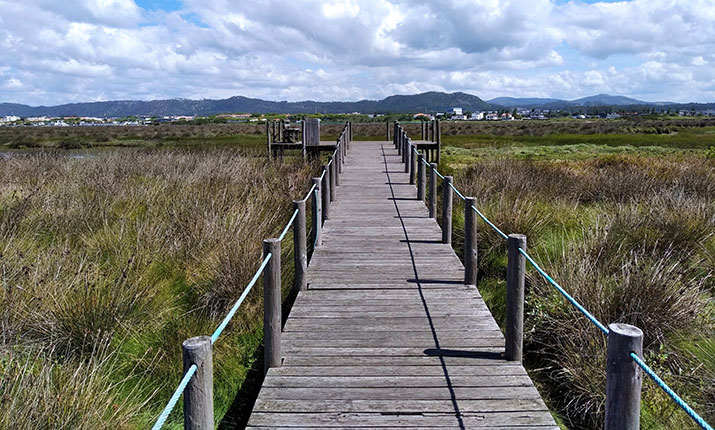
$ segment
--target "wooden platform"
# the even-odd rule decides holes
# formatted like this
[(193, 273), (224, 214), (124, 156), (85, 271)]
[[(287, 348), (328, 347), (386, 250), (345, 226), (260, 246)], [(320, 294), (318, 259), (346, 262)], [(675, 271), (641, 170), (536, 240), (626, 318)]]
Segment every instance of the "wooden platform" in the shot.
[(352, 142), (336, 199), (331, 208), (331, 217), (324, 225), (324, 245), (316, 249), (309, 267), (309, 290), (299, 294), (285, 324), (282, 343), (283, 367), (268, 371), (247, 428), (293, 429), (352, 428), (406, 429), (464, 429), (475, 428), (524, 429), (559, 429), (522, 366), (503, 360), (504, 338), (475, 287), (463, 285), (463, 266), (449, 245), (440, 244), (441, 232), (436, 220), (430, 219), (425, 204), (415, 199), (417, 190), (409, 182), (396, 151), (390, 142)]

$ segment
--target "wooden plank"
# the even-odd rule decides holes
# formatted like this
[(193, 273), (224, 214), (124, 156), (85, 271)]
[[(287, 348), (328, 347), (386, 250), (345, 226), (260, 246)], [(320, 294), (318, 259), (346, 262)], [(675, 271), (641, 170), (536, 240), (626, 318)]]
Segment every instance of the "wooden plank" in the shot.
[(327, 424), (369, 428), (388, 426), (397, 426), (408, 427), (421, 426), (438, 427), (451, 426), (458, 422), (466, 428), (492, 428), (496, 426), (544, 426), (553, 424), (552, 418), (548, 413), (528, 411), (509, 412), (460, 412), (444, 413), (403, 414), (365, 413), (276, 413), (253, 412), (249, 421), (249, 425), (254, 426), (269, 425), (303, 427)]
[(450, 400), (454, 398), (461, 400), (499, 400), (510, 401), (518, 399), (540, 399), (539, 394), (533, 386), (504, 387), (456, 387), (452, 389), (441, 387), (393, 387), (388, 389), (382, 388), (349, 388), (339, 387), (305, 388), (283, 387), (278, 388), (263, 386), (259, 395), (259, 399), (270, 400), (402, 400), (406, 399), (421, 400)]

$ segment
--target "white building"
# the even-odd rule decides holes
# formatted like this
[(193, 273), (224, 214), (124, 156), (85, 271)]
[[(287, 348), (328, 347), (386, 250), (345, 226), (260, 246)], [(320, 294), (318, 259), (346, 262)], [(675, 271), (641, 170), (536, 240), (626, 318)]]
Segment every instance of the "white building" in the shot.
[(463, 113), (462, 108), (460, 107), (456, 107), (454, 108), (453, 109), (453, 115), (462, 115)]
[(0, 118), (0, 122), (13, 122), (18, 121), (22, 118), (15, 116), (6, 116), (2, 118)]
[(485, 116), (485, 112), (481, 111), (482, 112), (473, 112), (471, 115), (470, 119), (473, 120), (483, 120)]

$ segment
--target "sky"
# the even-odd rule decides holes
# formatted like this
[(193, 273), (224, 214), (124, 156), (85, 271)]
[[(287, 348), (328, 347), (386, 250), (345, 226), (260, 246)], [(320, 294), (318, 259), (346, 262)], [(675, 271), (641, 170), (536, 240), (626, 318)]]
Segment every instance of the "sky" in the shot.
[(0, 102), (46, 105), (91, 101), (170, 98), (217, 99), (239, 95), (272, 100), (352, 101), (428, 91), (465, 92), (487, 99), (500, 96), (574, 99), (601, 93), (627, 96), (647, 101), (715, 102), (715, 0), (644, 0), (618, 1), (548, 0), (341, 0), (328, 2), (315, 0), (64, 0), (0, 0)]

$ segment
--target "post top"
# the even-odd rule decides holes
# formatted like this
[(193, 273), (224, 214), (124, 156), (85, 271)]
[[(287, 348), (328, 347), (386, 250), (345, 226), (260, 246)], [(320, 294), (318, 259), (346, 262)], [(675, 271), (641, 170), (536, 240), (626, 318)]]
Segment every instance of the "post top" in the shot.
[(187, 339), (182, 342), (182, 346), (184, 349), (191, 350), (198, 349), (203, 347), (207, 344), (211, 345), (211, 336), (198, 336)]
[(265, 243), (276, 243), (276, 242), (280, 243), (282, 241), (278, 238), (269, 238), (262, 241)]
[(516, 240), (522, 239), (526, 239), (526, 235), (522, 234), (514, 233), (510, 234), (507, 236), (511, 239), (518, 239)]
[(621, 323), (611, 323), (608, 327), (610, 332), (616, 334), (620, 336), (631, 337), (643, 337), (643, 333), (642, 330), (635, 326), (627, 324)]

